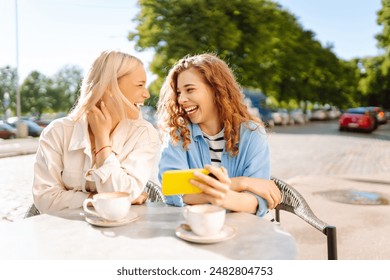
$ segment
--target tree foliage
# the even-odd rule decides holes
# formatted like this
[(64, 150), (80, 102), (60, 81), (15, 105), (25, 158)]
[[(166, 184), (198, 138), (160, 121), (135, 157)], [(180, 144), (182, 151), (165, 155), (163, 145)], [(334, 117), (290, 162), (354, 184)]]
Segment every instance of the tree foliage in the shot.
[[(39, 119), (44, 112), (69, 112), (78, 97), (83, 73), (80, 67), (69, 65), (65, 65), (52, 77), (48, 77), (37, 71), (32, 71), (23, 81), (19, 88), (21, 99), (21, 113), (29, 115), (33, 115)], [(12, 112), (16, 113), (16, 69), (9, 66), (0, 69), (0, 114), (4, 114), (7, 109), (11, 109)], [(9, 104), (5, 104), (5, 93), (8, 93), (10, 100)]]
[[(12, 66), (7, 66), (3, 68), (0, 68), (0, 115), (5, 114), (6, 110), (9, 109), (15, 109), (16, 107), (15, 102), (16, 104), (16, 87), (17, 81), (16, 77), (17, 73), (16, 74), (16, 69), (11, 67)], [(8, 97), (10, 99), (6, 100)], [(8, 94), (7, 98), (6, 97)]]
[(211, 0), (139, 0), (140, 11), (135, 20), (138, 24), (135, 32), (129, 33), (129, 39), (135, 41), (138, 50), (154, 49), (155, 55), (150, 68), (159, 77), (152, 87), (154, 93), (159, 88), (170, 67), (179, 59), (188, 54), (194, 54), (208, 52), (214, 53), (229, 63), (242, 86), (259, 89), (268, 95), (287, 102), (291, 99), (321, 101), (339, 105), (351, 103), (357, 93), (356, 88), (357, 83), (354, 67), (338, 59), (332, 51), (331, 46), (323, 47), (315, 38), (315, 34), (308, 30), (304, 30), (295, 17), (275, 2), (268, 0), (233, 0), (229, 1)]
[(361, 69), (361, 78), (359, 82), (359, 88), (363, 94), (363, 99), (365, 103), (382, 106), (386, 108), (390, 108), (390, 0), (382, 0), (382, 8), (377, 13), (377, 22), (382, 28), (382, 32), (376, 35), (376, 39), (378, 40), (378, 46), (383, 50), (383, 54), (375, 57), (370, 57), (359, 59), (358, 64)]
[(58, 71), (58, 73), (54, 75), (53, 82), (53, 93), (52, 108), (57, 111), (63, 111), (68, 112), (73, 106), (77, 100), (83, 76), (83, 72), (81, 68), (76, 66), (70, 65), (66, 65)]
[(50, 96), (52, 85), (52, 81), (44, 75), (37, 71), (32, 71), (27, 77), (24, 81), (20, 88), (21, 102), (21, 112), (25, 114), (30, 113), (40, 118), (41, 115), (46, 108), (50, 108), (51, 104), (50, 100), (51, 100)]

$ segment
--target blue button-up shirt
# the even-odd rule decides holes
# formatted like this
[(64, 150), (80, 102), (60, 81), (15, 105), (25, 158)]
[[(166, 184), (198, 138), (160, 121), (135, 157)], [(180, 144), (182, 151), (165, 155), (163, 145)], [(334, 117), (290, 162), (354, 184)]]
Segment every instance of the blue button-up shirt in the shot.
[[(222, 155), (221, 164), (227, 171), (230, 178), (242, 176), (257, 178), (270, 179), (269, 147), (267, 142), (265, 129), (252, 122), (241, 124), (240, 131), (239, 154), (233, 158), (224, 150)], [(159, 165), (159, 179), (161, 183), (162, 174), (168, 170), (179, 170), (197, 168), (202, 168), (207, 164), (211, 164), (209, 147), (204, 138), (200, 127), (196, 124), (189, 124), (191, 138), (191, 142), (188, 147), (188, 151), (184, 149), (181, 141), (175, 145), (169, 139), (163, 149)], [(256, 215), (263, 216), (268, 210), (267, 202), (259, 196), (254, 194), (258, 201), (258, 207)], [(166, 196), (166, 203), (177, 206), (184, 206), (182, 195)]]

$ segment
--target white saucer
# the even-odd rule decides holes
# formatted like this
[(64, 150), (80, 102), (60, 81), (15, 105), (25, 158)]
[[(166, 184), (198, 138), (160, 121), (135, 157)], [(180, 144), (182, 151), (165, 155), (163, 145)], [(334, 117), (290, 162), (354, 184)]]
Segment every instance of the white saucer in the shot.
[(126, 218), (116, 221), (109, 221), (102, 218), (91, 215), (85, 216), (85, 220), (89, 223), (96, 226), (105, 227), (115, 227), (124, 225), (134, 221), (139, 218), (139, 216), (136, 212), (132, 211), (131, 211)]
[(199, 236), (192, 232), (187, 230), (180, 226), (177, 227), (175, 231), (177, 237), (178, 237), (184, 240), (196, 243), (215, 243), (227, 240), (232, 238), (236, 235), (236, 231), (233, 227), (226, 225), (224, 225), (221, 231), (218, 235), (210, 236)]

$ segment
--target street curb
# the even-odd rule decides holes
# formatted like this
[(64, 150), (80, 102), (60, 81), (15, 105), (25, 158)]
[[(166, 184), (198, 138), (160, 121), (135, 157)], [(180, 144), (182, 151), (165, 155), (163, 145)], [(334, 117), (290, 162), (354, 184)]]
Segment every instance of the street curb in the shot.
[(29, 137), (31, 138), (22, 138), (18, 139), (2, 140), (0, 142), (0, 158), (12, 157), (17, 156), (35, 154), (37, 150), (38, 146), (39, 138), (35, 138)]

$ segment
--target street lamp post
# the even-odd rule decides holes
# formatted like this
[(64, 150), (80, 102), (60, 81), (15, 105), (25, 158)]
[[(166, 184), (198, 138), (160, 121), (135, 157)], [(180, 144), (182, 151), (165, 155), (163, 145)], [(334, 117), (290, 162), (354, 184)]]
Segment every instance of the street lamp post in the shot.
[(16, 125), (17, 131), (17, 135), (19, 138), (23, 138), (27, 136), (26, 133), (26, 129), (25, 124), (21, 122), (21, 100), (19, 88), (19, 47), (18, 20), (18, 0), (15, 0), (15, 15), (16, 47), (16, 88), (15, 86), (16, 92), (16, 109), (17, 121)]

